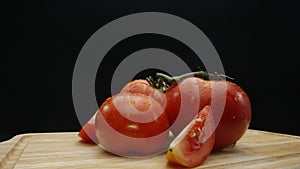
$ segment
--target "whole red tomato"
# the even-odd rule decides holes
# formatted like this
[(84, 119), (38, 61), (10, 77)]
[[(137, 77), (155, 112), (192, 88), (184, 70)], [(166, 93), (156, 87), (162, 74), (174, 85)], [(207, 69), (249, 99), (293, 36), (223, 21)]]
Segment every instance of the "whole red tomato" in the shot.
[[(234, 83), (230, 82), (225, 82), (227, 83), (226, 96), (226, 100), (223, 115), (216, 130), (216, 137), (214, 149), (221, 149), (230, 146), (234, 146), (239, 139), (243, 136), (249, 126), (252, 117), (250, 100), (248, 96), (243, 89)], [(213, 81), (213, 83), (218, 83), (218, 81)]]
[(131, 93), (120, 93), (109, 98), (101, 105), (97, 114), (95, 123), (96, 125), (96, 134), (101, 146), (106, 150), (113, 153), (124, 156), (131, 156), (136, 154), (141, 155), (147, 155), (159, 151), (168, 138), (169, 124), (167, 115), (161, 105), (156, 100), (149, 96), (138, 93)]
[[(161, 104), (163, 108), (165, 107), (166, 103), (166, 98), (165, 94), (161, 92), (157, 89), (151, 86), (147, 81), (147, 80), (142, 79), (139, 79), (128, 82), (122, 89), (121, 92), (122, 93), (128, 92), (133, 93), (139, 93), (147, 95), (153, 98)], [(95, 131), (95, 120), (96, 112), (95, 115), (84, 125), (80, 131), (79, 130), (78, 136), (81, 137), (84, 142), (89, 143), (95, 143), (97, 144), (98, 142)]]
[[(212, 103), (212, 87), (215, 96), (221, 95), (225, 89), (226, 99), (222, 116), (216, 129), (215, 149), (221, 149), (235, 144), (243, 135), (246, 131), (249, 125), (251, 118), (251, 107), (249, 98), (243, 89), (234, 83), (228, 81), (220, 80), (204, 80), (200, 78), (194, 77), (190, 77), (181, 81), (178, 85), (174, 85), (169, 88), (166, 94), (167, 98), (167, 103), (165, 111), (166, 111), (169, 117), (170, 125), (174, 123), (178, 115), (182, 114), (186, 115), (196, 110), (190, 111), (185, 107), (195, 107), (195, 104), (197, 104), (199, 112), (204, 106), (214, 104), (219, 105), (223, 105), (224, 100), (215, 97)], [(171, 130), (176, 134), (180, 132), (188, 120), (182, 121), (182, 120), (174, 126)], [(196, 85), (198, 89), (199, 94), (192, 90)], [(198, 105), (195, 100), (200, 100)]]

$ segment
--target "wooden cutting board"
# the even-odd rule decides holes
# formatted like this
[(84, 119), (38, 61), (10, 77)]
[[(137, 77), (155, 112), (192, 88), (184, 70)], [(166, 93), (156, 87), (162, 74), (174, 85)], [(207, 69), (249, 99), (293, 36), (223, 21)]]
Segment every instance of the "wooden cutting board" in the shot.
[[(0, 143), (0, 169), (9, 168), (25, 169), (36, 168), (103, 168), (108, 169), (112, 168), (123, 169), (128, 169), (132, 168), (137, 169), (160, 169), (183, 168), (170, 163), (166, 160), (165, 154), (158, 155), (153, 157), (143, 158), (129, 158), (116, 156), (106, 152), (97, 146), (88, 144), (82, 143), (75, 132), (71, 133), (51, 133), (29, 134), (18, 135), (10, 140)], [(254, 130), (248, 130), (244, 136), (239, 142), (236, 147), (217, 152), (213, 152), (205, 162), (206, 163), (196, 168), (228, 168), (232, 169), (239, 168), (253, 168), (257, 169), (264, 168), (268, 169), (281, 168), (300, 168), (300, 137), (260, 131)]]

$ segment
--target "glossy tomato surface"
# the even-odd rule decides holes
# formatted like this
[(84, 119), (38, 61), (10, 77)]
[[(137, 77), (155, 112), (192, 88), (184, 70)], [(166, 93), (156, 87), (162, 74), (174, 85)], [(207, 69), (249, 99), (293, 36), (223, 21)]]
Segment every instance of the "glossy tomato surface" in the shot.
[(124, 86), (121, 91), (122, 94), (122, 92), (139, 93), (144, 94), (149, 96), (153, 98), (161, 104), (163, 108), (165, 107), (166, 103), (166, 97), (164, 93), (153, 87), (147, 82), (147, 80), (142, 79), (139, 79), (131, 81)]
[[(139, 93), (147, 95), (153, 98), (157, 101), (164, 107), (165, 107), (166, 103), (166, 98), (165, 94), (156, 89), (149, 85), (150, 84), (146, 81), (148, 80), (140, 79), (135, 80), (131, 81), (124, 86), (120, 92), (123, 93), (129, 92), (132, 93)], [(79, 138), (80, 136), (84, 142), (91, 143), (98, 143), (98, 142), (95, 131), (95, 119), (96, 115), (94, 115), (82, 128), (78, 134)]]
[[(204, 106), (209, 105), (215, 104), (214, 107), (224, 108), (222, 114), (218, 114), (214, 115), (217, 120), (215, 121), (219, 122), (216, 127), (216, 134), (215, 149), (221, 149), (235, 144), (243, 135), (246, 131), (249, 126), (251, 119), (251, 106), (250, 101), (248, 96), (243, 89), (234, 83), (226, 81), (209, 81), (205, 80), (195, 77), (191, 77), (185, 79), (177, 85), (172, 86), (166, 93), (167, 100), (166, 111), (169, 117), (170, 124), (173, 124), (178, 117), (178, 114), (186, 114), (191, 113), (181, 106), (188, 104), (191, 106), (195, 106), (194, 98), (189, 96), (190, 91), (188, 90), (191, 88), (198, 87), (198, 93), (192, 92), (197, 96), (195, 100), (199, 100), (198, 110), (201, 110)], [(181, 129), (183, 125), (177, 125), (171, 129), (176, 134)], [(220, 99), (222, 95), (225, 95), (225, 101), (222, 99)], [(214, 100), (212, 103), (212, 93), (214, 93)], [(186, 84), (183, 86), (184, 82)], [(218, 94), (220, 97), (219, 99)]]
[(252, 114), (250, 101), (248, 96), (243, 89), (234, 83), (230, 82), (227, 82), (226, 101), (224, 110), (223, 115), (216, 130), (216, 136), (215, 149), (221, 149), (230, 146), (234, 146), (238, 140), (242, 137), (248, 128), (251, 121)]
[(206, 83), (206, 82), (198, 78), (187, 78), (183, 80), (177, 85), (174, 85), (169, 88), (166, 93), (167, 100), (167, 104), (165, 110), (167, 112), (169, 119), (170, 126), (172, 131), (175, 136), (180, 133), (187, 124), (198, 114), (200, 105), (200, 100), (199, 85)]
[(152, 153), (159, 151), (165, 143), (168, 138), (168, 132), (169, 124), (167, 115), (161, 105), (156, 100), (149, 96), (138, 93), (125, 93), (127, 92), (118, 94), (107, 99), (100, 107), (96, 117), (96, 134), (101, 146), (106, 150), (112, 153), (123, 156), (133, 156), (152, 155)]
[(167, 159), (172, 162), (179, 164), (186, 167), (195, 167), (201, 165), (207, 158), (213, 149), (215, 137), (215, 133), (211, 131), (213, 125), (209, 124), (213, 121), (207, 121), (208, 115), (208, 111), (209, 113), (211, 107), (207, 106), (198, 113), (197, 117), (192, 120), (184, 129), (173, 141), (170, 145), (169, 149), (167, 153)]

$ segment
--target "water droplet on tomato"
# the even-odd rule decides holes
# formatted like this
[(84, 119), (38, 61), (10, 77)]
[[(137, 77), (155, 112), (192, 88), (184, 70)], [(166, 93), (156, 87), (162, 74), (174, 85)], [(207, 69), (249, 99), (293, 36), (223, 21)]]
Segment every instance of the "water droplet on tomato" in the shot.
[(191, 99), (191, 103), (194, 103), (196, 99), (195, 96), (192, 96)]
[(242, 101), (243, 97), (241, 93), (239, 92), (237, 92), (234, 98), (234, 100), (238, 102), (238, 101)]

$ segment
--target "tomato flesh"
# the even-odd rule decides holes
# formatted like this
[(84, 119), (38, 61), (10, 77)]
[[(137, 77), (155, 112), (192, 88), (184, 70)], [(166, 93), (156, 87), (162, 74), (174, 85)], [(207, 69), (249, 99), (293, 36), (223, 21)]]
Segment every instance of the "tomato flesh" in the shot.
[[(211, 121), (207, 122), (208, 113), (211, 107), (207, 106), (198, 113), (197, 117), (190, 122), (184, 129), (173, 141), (170, 145), (169, 149), (167, 153), (167, 159), (172, 162), (179, 164), (186, 167), (195, 167), (201, 165), (207, 158), (212, 151), (215, 139), (215, 133), (211, 131)], [(206, 126), (204, 129), (204, 124)]]

